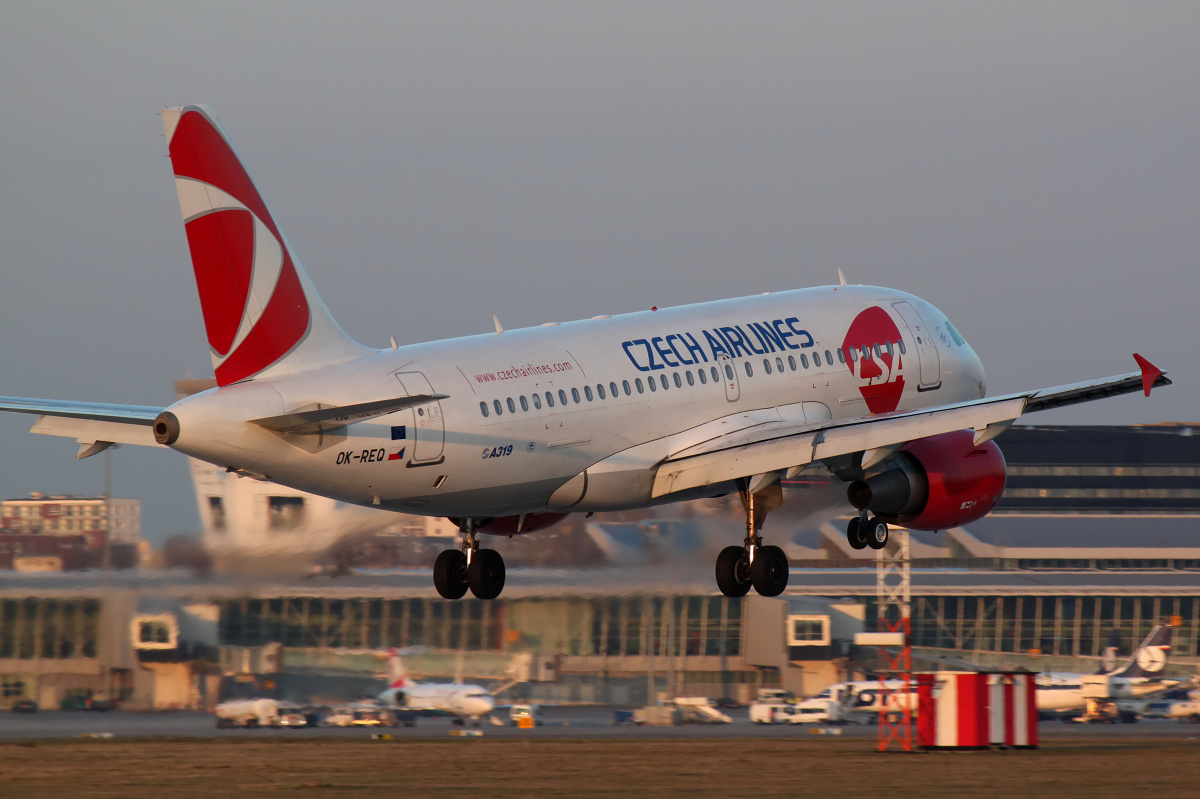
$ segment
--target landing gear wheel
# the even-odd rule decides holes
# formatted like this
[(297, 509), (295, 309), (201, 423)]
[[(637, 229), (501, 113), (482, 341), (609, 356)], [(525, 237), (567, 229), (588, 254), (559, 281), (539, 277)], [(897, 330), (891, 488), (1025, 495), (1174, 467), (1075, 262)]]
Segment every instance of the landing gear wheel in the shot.
[(787, 585), (789, 576), (789, 568), (786, 555), (781, 548), (774, 546), (764, 546), (757, 549), (751, 569), (751, 579), (757, 593), (763, 596), (772, 597), (777, 596), (783, 592)]
[(883, 521), (873, 516), (862, 525), (864, 531), (868, 546), (876, 550), (881, 550), (887, 545), (889, 537), (888, 525)]
[(440, 553), (435, 562), (434, 569), (434, 586), (441, 597), (448, 599), (457, 599), (463, 597), (468, 587), (466, 555), (458, 550), (445, 550)]
[(474, 552), (469, 566), (467, 570), (467, 581), (473, 595), (480, 599), (493, 599), (499, 596), (505, 584), (505, 566), (502, 556), (496, 550), (479, 549)]
[(847, 539), (852, 549), (861, 550), (867, 547), (868, 543), (866, 532), (862, 523), (862, 519), (858, 517), (854, 517), (849, 522), (847, 526)]
[(716, 578), (717, 584), (723, 595), (730, 597), (741, 597), (747, 594), (751, 585), (750, 566), (746, 551), (743, 547), (735, 546), (728, 546), (721, 551), (716, 562)]

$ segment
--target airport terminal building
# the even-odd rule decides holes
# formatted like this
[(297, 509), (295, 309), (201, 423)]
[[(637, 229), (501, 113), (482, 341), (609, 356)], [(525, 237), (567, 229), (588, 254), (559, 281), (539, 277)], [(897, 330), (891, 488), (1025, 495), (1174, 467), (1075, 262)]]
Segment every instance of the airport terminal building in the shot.
[[(847, 548), (836, 521), (794, 530), (787, 547), (794, 568), (784, 597), (729, 599), (718, 594), (706, 569), (673, 573), (672, 568), (515, 569), (502, 599), (448, 601), (435, 596), (426, 569), (361, 573), (345, 577), (252, 582), (243, 577), (196, 578), (178, 571), (15, 575), (0, 585), (0, 707), (26, 697), (50, 707), (73, 695), (113, 696), (132, 708), (208, 706), (223, 696), (250, 694), (338, 701), (379, 690), (386, 666), (378, 652), (401, 647), (415, 676), (486, 683), (509, 701), (644, 703), (660, 692), (747, 700), (760, 684), (781, 684), (804, 695), (872, 669), (874, 657), (851, 646), (854, 633), (875, 628), (875, 578), (871, 557)], [(1137, 428), (1019, 428), (1000, 439), (1012, 469), (1011, 490), (995, 514), (965, 529), (913, 535), (913, 641), (921, 668), (942, 662), (1024, 666), (1041, 671), (1094, 671), (1111, 629), (1117, 629), (1126, 653), (1164, 616), (1180, 617), (1168, 672), (1189, 675), (1200, 665), (1200, 506), (1200, 442), (1185, 425)]]

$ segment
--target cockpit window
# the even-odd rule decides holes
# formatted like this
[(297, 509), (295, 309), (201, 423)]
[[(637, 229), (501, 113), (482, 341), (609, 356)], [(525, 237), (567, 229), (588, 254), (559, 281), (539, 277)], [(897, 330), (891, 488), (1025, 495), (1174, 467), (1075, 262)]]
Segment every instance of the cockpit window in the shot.
[(945, 325), (950, 334), (957, 346), (965, 346), (965, 341), (953, 325), (948, 320)]

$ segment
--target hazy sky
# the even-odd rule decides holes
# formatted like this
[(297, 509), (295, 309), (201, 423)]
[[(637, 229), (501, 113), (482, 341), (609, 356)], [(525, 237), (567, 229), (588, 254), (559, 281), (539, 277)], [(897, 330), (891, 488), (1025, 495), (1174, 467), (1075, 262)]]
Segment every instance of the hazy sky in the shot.
[[(340, 325), (364, 343), (409, 342), (489, 331), (496, 312), (506, 328), (834, 282), (839, 266), (851, 281), (901, 287), (942, 307), (984, 360), (993, 393), (1046, 386), (1129, 371), (1136, 350), (1172, 373), (1174, 388), (1030, 417), (1041, 424), (1199, 421), (1195, 356), (1200, 277), (1200, 3), (477, 3), (57, 3), (9, 1), (0, 32), (0, 394), (166, 405), (175, 378), (212, 372), (158, 110), (169, 104), (213, 105)], [(0, 415), (0, 495), (100, 492), (103, 457), (76, 463), (74, 441), (26, 434), (32, 416)], [(115, 494), (143, 499), (145, 535), (156, 540), (199, 526), (185, 461), (175, 453), (128, 447), (113, 454)]]

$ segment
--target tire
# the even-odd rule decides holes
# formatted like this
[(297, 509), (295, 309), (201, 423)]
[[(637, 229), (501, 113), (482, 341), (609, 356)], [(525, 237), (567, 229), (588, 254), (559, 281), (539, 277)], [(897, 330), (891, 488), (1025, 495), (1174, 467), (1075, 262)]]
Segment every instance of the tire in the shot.
[(862, 524), (862, 520), (858, 517), (854, 517), (849, 522), (847, 526), (847, 539), (852, 549), (861, 550), (867, 547), (867, 539)]
[(747, 594), (751, 586), (750, 570), (747, 555), (744, 548), (736, 546), (730, 546), (725, 548), (720, 552), (716, 562), (715, 574), (718, 587), (722, 594), (728, 597), (741, 597)]
[(469, 567), (467, 571), (468, 584), (473, 595), (480, 599), (494, 599), (500, 595), (505, 583), (505, 566), (502, 556), (496, 550), (480, 549), (474, 553)]
[(782, 593), (788, 584), (789, 568), (787, 558), (782, 549), (776, 546), (765, 546), (759, 548), (755, 555), (754, 561), (751, 567), (751, 580), (757, 593), (766, 597), (775, 597)]
[(887, 524), (876, 517), (872, 517), (866, 522), (864, 531), (868, 546), (875, 550), (881, 550), (888, 544), (889, 533)]
[(468, 585), (466, 577), (466, 557), (460, 550), (445, 550), (438, 555), (434, 565), (434, 584), (439, 595), (446, 599), (459, 599), (466, 593)]

